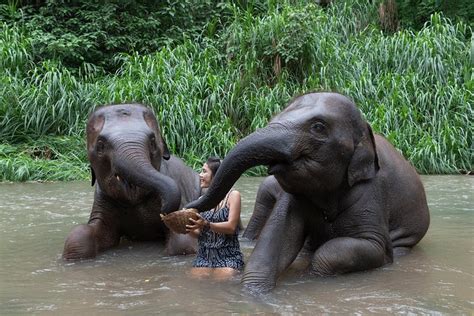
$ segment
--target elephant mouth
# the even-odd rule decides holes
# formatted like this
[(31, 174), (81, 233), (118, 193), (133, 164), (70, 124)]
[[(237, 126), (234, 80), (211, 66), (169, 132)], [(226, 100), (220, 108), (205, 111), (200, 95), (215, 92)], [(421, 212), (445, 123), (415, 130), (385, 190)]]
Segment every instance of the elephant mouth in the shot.
[(142, 190), (142, 189), (126, 180), (126, 179), (122, 177), (118, 174), (115, 174), (114, 177), (122, 191), (125, 192), (126, 199), (130, 201), (136, 200), (139, 198), (140, 194), (140, 190)]
[(316, 162), (314, 157), (312, 157), (306, 153), (300, 153), (298, 156), (290, 157), (286, 160), (277, 160), (273, 162), (268, 165), (267, 171), (269, 175), (288, 175), (296, 173), (300, 173), (304, 170), (311, 170), (310, 166)]
[(281, 174), (287, 172), (290, 166), (288, 163), (284, 162), (279, 162), (281, 163), (277, 163), (271, 164), (268, 166), (267, 173), (270, 175)]

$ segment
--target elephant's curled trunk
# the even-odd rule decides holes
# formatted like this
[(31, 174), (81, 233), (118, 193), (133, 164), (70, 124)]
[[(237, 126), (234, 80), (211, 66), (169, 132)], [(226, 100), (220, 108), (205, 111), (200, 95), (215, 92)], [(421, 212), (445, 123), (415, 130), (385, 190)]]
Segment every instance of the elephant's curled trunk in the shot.
[(291, 152), (293, 133), (286, 129), (279, 126), (274, 126), (270, 125), (257, 131), (242, 139), (228, 154), (222, 162), (217, 172), (214, 176), (211, 184), (205, 195), (199, 199), (186, 205), (187, 208), (195, 208), (200, 211), (204, 211), (210, 209), (215, 206), (224, 198), (226, 194), (243, 173), (250, 168), (260, 165), (272, 165), (281, 162), (288, 162), (291, 158)]
[(161, 198), (162, 203), (161, 208), (161, 213), (169, 213), (178, 210), (181, 202), (181, 192), (176, 182), (172, 178), (161, 173), (151, 164), (150, 158), (150, 152), (141, 146), (120, 146), (117, 150), (114, 160), (114, 167), (121, 176), (129, 182), (138, 187), (158, 193)]

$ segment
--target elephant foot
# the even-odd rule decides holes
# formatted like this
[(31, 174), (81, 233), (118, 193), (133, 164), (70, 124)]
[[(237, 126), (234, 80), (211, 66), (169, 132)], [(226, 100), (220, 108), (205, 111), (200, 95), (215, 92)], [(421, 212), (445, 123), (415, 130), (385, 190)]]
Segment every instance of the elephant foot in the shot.
[(187, 234), (178, 234), (171, 231), (166, 244), (166, 250), (168, 255), (172, 256), (177, 255), (182, 255), (195, 254), (197, 251), (197, 239)]
[(79, 225), (74, 228), (66, 239), (62, 256), (64, 260), (71, 260), (88, 259), (96, 257), (98, 250), (94, 229), (88, 225)]
[(312, 261), (312, 269), (311, 274), (319, 276), (333, 276), (353, 272), (374, 269), (382, 266), (392, 260), (385, 252), (385, 247), (383, 243), (363, 238), (342, 237), (338, 237), (328, 241), (315, 251)]
[(245, 291), (252, 295), (257, 295), (264, 294), (268, 293), (273, 290), (277, 283), (273, 282), (269, 282), (271, 281), (267, 278), (263, 278), (260, 276), (256, 277), (251, 274), (247, 273), (245, 273), (242, 279), (242, 283), (244, 291)]
[(399, 257), (404, 256), (411, 252), (412, 248), (410, 247), (396, 247), (394, 248), (393, 249), (393, 256), (395, 257)]
[(315, 277), (324, 278), (328, 278), (337, 276), (337, 274), (335, 273), (329, 273), (320, 269), (318, 269), (312, 266), (309, 266), (306, 271), (307, 273), (308, 274)]

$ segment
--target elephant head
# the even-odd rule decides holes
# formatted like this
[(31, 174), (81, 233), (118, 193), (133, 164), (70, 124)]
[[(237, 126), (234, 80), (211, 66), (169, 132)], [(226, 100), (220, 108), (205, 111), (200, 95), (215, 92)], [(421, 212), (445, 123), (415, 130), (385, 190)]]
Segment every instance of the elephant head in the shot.
[(161, 210), (166, 213), (178, 209), (181, 197), (180, 190), (173, 179), (159, 172), (162, 159), (170, 159), (170, 154), (166, 144), (161, 135), (159, 126), (152, 111), (146, 107), (138, 104), (121, 104), (101, 107), (90, 115), (87, 125), (87, 145), (88, 157), (91, 165), (92, 179), (92, 186), (97, 181), (101, 191), (114, 200), (130, 204), (138, 204), (151, 192), (158, 193), (162, 201)]
[(349, 189), (357, 183), (374, 177), (379, 168), (373, 133), (369, 125), (365, 122), (355, 104), (345, 96), (335, 93), (309, 93), (294, 98), (284, 110), (273, 118), (266, 127), (258, 130), (240, 141), (225, 157), (207, 192), (202, 198), (187, 205), (201, 211), (209, 209), (217, 204), (245, 170), (258, 165), (267, 165), (269, 174), (274, 175), (283, 190), (289, 193), (306, 197), (311, 200), (322, 197), (335, 191), (339, 192), (344, 188)]

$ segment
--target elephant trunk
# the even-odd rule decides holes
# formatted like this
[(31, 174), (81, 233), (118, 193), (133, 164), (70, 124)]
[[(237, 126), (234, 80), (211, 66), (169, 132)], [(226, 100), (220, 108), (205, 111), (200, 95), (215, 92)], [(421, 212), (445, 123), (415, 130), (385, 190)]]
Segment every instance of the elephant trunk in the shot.
[(181, 202), (181, 192), (175, 181), (171, 178), (159, 172), (152, 164), (150, 160), (150, 153), (148, 149), (143, 146), (142, 142), (128, 142), (117, 146), (116, 153), (113, 158), (113, 165), (119, 176), (129, 183), (141, 188), (158, 193), (161, 198), (161, 213), (169, 213), (178, 210)]
[(222, 200), (234, 184), (245, 171), (252, 167), (260, 165), (266, 165), (273, 166), (291, 161), (293, 132), (276, 124), (271, 124), (266, 127), (261, 129), (240, 140), (235, 147), (230, 151), (222, 162), (217, 172), (214, 176), (211, 184), (206, 193), (201, 198), (186, 205), (187, 208), (195, 208), (201, 211), (205, 211), (214, 207)]

